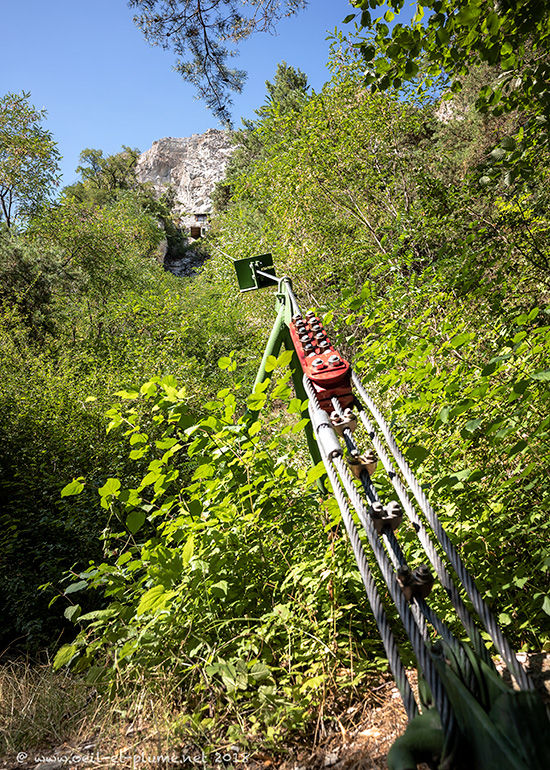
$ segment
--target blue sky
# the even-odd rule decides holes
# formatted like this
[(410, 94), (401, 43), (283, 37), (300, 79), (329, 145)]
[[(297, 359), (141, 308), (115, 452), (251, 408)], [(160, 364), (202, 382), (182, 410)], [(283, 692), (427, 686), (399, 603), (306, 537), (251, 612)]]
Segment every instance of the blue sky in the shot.
[[(132, 13), (124, 0), (1, 0), (0, 35), (3, 65), (0, 69), (0, 95), (10, 91), (31, 91), (31, 103), (48, 110), (47, 126), (57, 141), (62, 156), (63, 185), (74, 181), (79, 152), (86, 147), (100, 148), (107, 154), (117, 152), (123, 144), (145, 150), (157, 139), (166, 136), (188, 136), (219, 125), (203, 104), (195, 99), (193, 87), (187, 84), (172, 69), (174, 58), (171, 52), (149, 46), (132, 20)], [(261, 35), (244, 42), (234, 65), (248, 71), (248, 79), (242, 94), (235, 96), (233, 115), (237, 126), (241, 116), (250, 117), (265, 98), (265, 79), (272, 79), (277, 63), (283, 60), (305, 72), (314, 89), (319, 89), (329, 76), (326, 67), (329, 45), (325, 39), (352, 9), (348, 0), (311, 0), (307, 10), (280, 23), (277, 36)]]

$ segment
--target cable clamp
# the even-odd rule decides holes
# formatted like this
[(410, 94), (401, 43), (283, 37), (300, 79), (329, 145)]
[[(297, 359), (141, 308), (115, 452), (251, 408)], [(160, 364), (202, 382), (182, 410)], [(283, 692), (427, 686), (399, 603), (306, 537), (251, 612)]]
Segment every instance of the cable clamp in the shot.
[(363, 455), (355, 454), (350, 454), (346, 458), (351, 471), (356, 478), (359, 479), (362, 471), (367, 471), (371, 477), (376, 469), (378, 458), (372, 449), (368, 449)]
[(403, 516), (401, 507), (399, 503), (395, 501), (390, 502), (385, 508), (380, 501), (376, 501), (371, 504), (369, 512), (372, 521), (376, 531), (379, 534), (387, 527), (393, 531), (401, 524)]
[(339, 436), (343, 436), (344, 430), (346, 428), (353, 432), (357, 427), (358, 422), (357, 417), (353, 411), (349, 408), (344, 411), (342, 417), (337, 411), (333, 411), (330, 416), (331, 423)]
[(397, 579), (402, 589), (407, 601), (411, 601), (412, 598), (421, 599), (425, 599), (431, 591), (434, 583), (434, 578), (429, 568), (426, 564), (422, 564), (413, 571), (407, 566), (401, 567), (397, 573)]

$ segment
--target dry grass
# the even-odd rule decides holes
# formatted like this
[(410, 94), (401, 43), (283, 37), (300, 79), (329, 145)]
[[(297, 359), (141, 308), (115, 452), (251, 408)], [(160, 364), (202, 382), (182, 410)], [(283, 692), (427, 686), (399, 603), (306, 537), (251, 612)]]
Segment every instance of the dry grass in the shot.
[[(235, 746), (220, 738), (226, 726), (239, 719), (234, 713), (217, 714), (217, 733), (201, 726), (201, 719), (180, 708), (178, 688), (168, 677), (129, 684), (113, 697), (102, 696), (77, 677), (53, 672), (47, 663), (39, 665), (20, 660), (0, 664), (0, 770), (88, 770), (134, 770), (138, 768), (233, 768), (237, 770), (316, 770), (329, 767), (339, 770), (381, 770), (386, 767), (386, 754), (395, 739), (406, 728), (406, 718), (397, 689), (392, 681), (380, 681), (356, 693), (352, 704), (343, 698), (324, 703), (310, 732), (284, 744), (268, 749), (260, 736), (248, 736), (248, 745)], [(539, 673), (541, 687), (550, 685), (550, 655), (532, 655), (527, 661), (534, 674)], [(414, 688), (415, 672), (409, 672)], [(20, 751), (27, 755), (18, 761)]]
[(363, 701), (351, 707), (342, 708), (336, 703), (326, 703), (311, 734), (290, 744), (272, 749), (258, 748), (263, 740), (251, 737), (251, 748), (232, 745), (201, 729), (190, 715), (178, 709), (173, 683), (168, 680), (155, 682), (154, 692), (144, 683), (135, 683), (111, 698), (101, 695), (77, 677), (62, 672), (54, 673), (47, 663), (39, 665), (20, 660), (4, 663), (0, 668), (0, 769), (5, 770), (47, 770), (95, 768), (125, 770), (138, 767), (229, 767), (254, 770), (336, 767), (341, 768), (384, 768), (387, 751), (393, 740), (404, 728), (406, 720), (396, 689), (391, 682), (384, 682), (365, 692)]

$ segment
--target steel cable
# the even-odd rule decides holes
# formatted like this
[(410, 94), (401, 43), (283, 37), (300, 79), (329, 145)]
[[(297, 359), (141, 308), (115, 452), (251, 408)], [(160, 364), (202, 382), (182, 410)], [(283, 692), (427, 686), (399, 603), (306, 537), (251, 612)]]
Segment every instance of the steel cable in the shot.
[(360, 408), (359, 416), (370, 437), (375, 450), (385, 469), (404, 509), (415, 530), (427, 556), (448, 596), (455, 610), (477, 653), (488, 663), (492, 665), (491, 658), (478, 629), (468, 611), (453, 580), (434, 545), (422, 520), (416, 512), (405, 487), (375, 430), (365, 413), (361, 404), (357, 402)]
[[(410, 641), (419, 665), (431, 690), (446, 735), (450, 735), (454, 728), (454, 718), (445, 692), (440, 679), (409, 606), (399, 585), (390, 561), (379, 540), (369, 515), (348, 471), (347, 465), (341, 456), (329, 458), (336, 469), (347, 494), (364, 528), (368, 541)], [(320, 406), (313, 386), (308, 377), (304, 376), (303, 383), (310, 402), (310, 415), (313, 408), (319, 410)], [(318, 442), (323, 454), (322, 442)], [(328, 464), (323, 456), (325, 468)]]
[(477, 613), (494, 642), (509, 670), (515, 677), (521, 689), (534, 689), (534, 685), (521, 665), (518, 661), (512, 648), (500, 629), (494, 617), (482, 597), (473, 579), (467, 570), (458, 552), (443, 528), (439, 519), (426, 497), (399, 448), (383, 416), (363, 386), (357, 375), (353, 372), (352, 377), (353, 382), (363, 401), (367, 406), (378, 424), (390, 450), (394, 457), (400, 470), (411, 489), (419, 505), (447, 556), (459, 579), (462, 583)]

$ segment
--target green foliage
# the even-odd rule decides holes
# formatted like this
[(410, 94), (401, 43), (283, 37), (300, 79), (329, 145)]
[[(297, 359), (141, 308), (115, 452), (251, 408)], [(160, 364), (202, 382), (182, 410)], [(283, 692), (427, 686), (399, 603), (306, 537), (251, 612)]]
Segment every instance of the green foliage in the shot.
[(21, 94), (7, 93), (0, 100), (0, 221), (11, 227), (15, 219), (28, 218), (38, 210), (58, 181), (58, 162), (60, 157), (51, 133), (44, 128), (42, 124), (46, 114), (45, 110), (38, 110), (29, 102), (30, 92)]
[(136, 165), (139, 154), (139, 150), (124, 146), (121, 152), (111, 156), (104, 157), (102, 150), (94, 149), (85, 149), (80, 154), (81, 165), (77, 167), (76, 172), (80, 174), (82, 179), (74, 184), (63, 189), (63, 196), (67, 199), (75, 198), (78, 202), (99, 205), (114, 201), (125, 191), (138, 190), (140, 186), (136, 177)]
[[(384, 16), (373, 19), (369, 10), (384, 5), (383, 0), (360, 0), (354, 4), (362, 10), (359, 19), (359, 36), (355, 43), (368, 67), (364, 80), (374, 90), (400, 89), (411, 81), (421, 90), (436, 90), (447, 98), (460, 92), (472, 69), (481, 66), (491, 68), (491, 75), (477, 91), (475, 106), (482, 113), (497, 116), (515, 111), (523, 112), (523, 128), (521, 137), (505, 149), (508, 170), (513, 174), (507, 178), (529, 180), (532, 174), (530, 159), (549, 144), (550, 99), (547, 84), (550, 79), (550, 59), (548, 55), (548, 44), (550, 40), (550, 20), (548, 4), (530, 0), (496, 4), (478, 0), (423, 0), (417, 4), (415, 17), (408, 23), (402, 23), (399, 17), (403, 12), (404, 0), (391, 0)], [(390, 30), (388, 23), (393, 22), (397, 13), (397, 19)], [(355, 19), (355, 14), (351, 14), (347, 20)]]
[[(311, 298), (318, 311), (329, 310), (337, 326), (337, 344), (355, 361), (386, 412), (453, 537), (507, 631), (519, 644), (536, 648), (548, 643), (549, 632), (546, 593), (548, 574), (547, 532), (543, 512), (548, 504), (548, 331), (545, 311), (548, 295), (548, 153), (541, 150), (529, 158), (530, 185), (519, 193), (513, 178), (503, 179), (503, 154), (511, 152), (511, 134), (521, 135), (522, 115), (481, 115), (473, 108), (477, 92), (493, 75), (489, 68), (473, 71), (461, 96), (461, 111), (442, 124), (432, 98), (366, 91), (361, 74), (342, 44), (333, 50), (334, 79), (318, 94), (312, 94), (291, 114), (266, 113), (253, 130), (262, 149), (233, 181), (233, 201), (215, 223), (215, 239), (222, 249), (238, 257), (272, 250), (280, 273), (290, 273), (299, 296)], [(413, 563), (422, 557), (406, 533), (399, 534)], [(433, 600), (444, 617), (451, 618), (444, 596), (436, 592)]]
[(437, 78), (449, 79), (454, 92), (461, 90), (461, 79), (474, 65), (485, 64), (498, 67), (503, 74), (496, 82), (485, 85), (480, 91), (477, 106), (482, 110), (497, 114), (514, 109), (531, 110), (550, 118), (550, 103), (546, 86), (550, 76), (550, 64), (547, 54), (550, 31), (548, 6), (535, 0), (521, 0), (496, 6), (479, 0), (429, 0), (418, 3), (416, 14), (408, 26), (397, 21), (391, 31), (387, 25), (404, 9), (402, 0), (388, 2), (389, 9), (383, 17), (373, 20), (368, 9), (383, 6), (382, 0), (365, 0), (355, 4), (363, 10), (360, 16), (360, 28), (372, 31), (373, 39), (360, 41), (359, 47), (364, 58), (372, 69), (365, 81), (377, 88), (400, 87), (403, 81), (411, 80), (424, 71), (427, 86), (433, 85)]
[[(521, 643), (538, 649), (548, 640), (549, 624), (545, 587), (549, 566), (547, 509), (550, 493), (547, 472), (550, 456), (550, 393), (546, 380), (549, 362), (550, 328), (547, 315), (536, 307), (525, 313), (509, 312), (488, 324), (492, 309), (479, 295), (476, 318), (468, 317), (465, 302), (456, 302), (451, 293), (412, 281), (395, 287), (384, 297), (365, 296), (360, 314), (350, 313), (345, 323), (358, 324), (369, 331), (355, 364), (366, 384), (391, 414), (393, 429), (442, 516), (445, 528), (456, 542), (469, 568), (499, 617), (501, 625)], [(411, 556), (419, 558), (414, 546)]]
[(0, 300), (5, 324), (15, 326), (22, 324), (30, 330), (34, 336), (40, 336), (47, 332), (52, 332), (55, 327), (55, 294), (68, 283), (68, 274), (60, 252), (56, 247), (41, 249), (9, 230), (0, 231)]
[(231, 200), (234, 185), (242, 174), (246, 174), (253, 163), (266, 156), (266, 142), (257, 129), (263, 120), (273, 113), (286, 115), (298, 111), (303, 103), (308, 89), (307, 76), (300, 70), (288, 65), (283, 61), (277, 65), (273, 83), (266, 81), (266, 98), (263, 105), (255, 112), (258, 117), (256, 121), (243, 119), (243, 129), (233, 132), (233, 141), (236, 146), (227, 166), (224, 179), (216, 185), (212, 198), (214, 210), (219, 213), (226, 209)]
[[(111, 409), (109, 430), (123, 433), (133, 457), (148, 456), (148, 466), (132, 488), (113, 478), (98, 490), (102, 505), (109, 509), (113, 523), (104, 536), (106, 560), (74, 575), (65, 592), (72, 616), (82, 629), (76, 641), (60, 649), (56, 661), (57, 668), (70, 662), (97, 682), (144, 671), (174, 671), (181, 683), (181, 692), (191, 710), (201, 708), (207, 697), (213, 705), (231, 704), (246, 719), (245, 732), (261, 730), (273, 739), (280, 730), (304, 725), (324, 688), (356, 686), (371, 667), (368, 656), (379, 652), (380, 642), (364, 620), (365, 600), (349, 547), (336, 522), (329, 499), (320, 505), (305, 471), (287, 464), (287, 434), (297, 433), (291, 422), (281, 433), (279, 417), (248, 427), (248, 420), (239, 417), (239, 383), (218, 393), (214, 401), (205, 404), (204, 418), (196, 420), (190, 411), (186, 393), (172, 377), (146, 382), (138, 393), (124, 394), (121, 406)], [(103, 608), (82, 614), (72, 608), (86, 586), (104, 596)], [(80, 492), (80, 482), (69, 489), (73, 495)]]
[(140, 268), (152, 256), (163, 235), (154, 218), (144, 210), (133, 196), (127, 195), (107, 205), (96, 206), (71, 200), (45, 211), (41, 217), (34, 220), (28, 232), (36, 243), (55, 245), (63, 250), (66, 264), (79, 270), (83, 280), (83, 287), (89, 297), (104, 303), (109, 296), (139, 278)]

